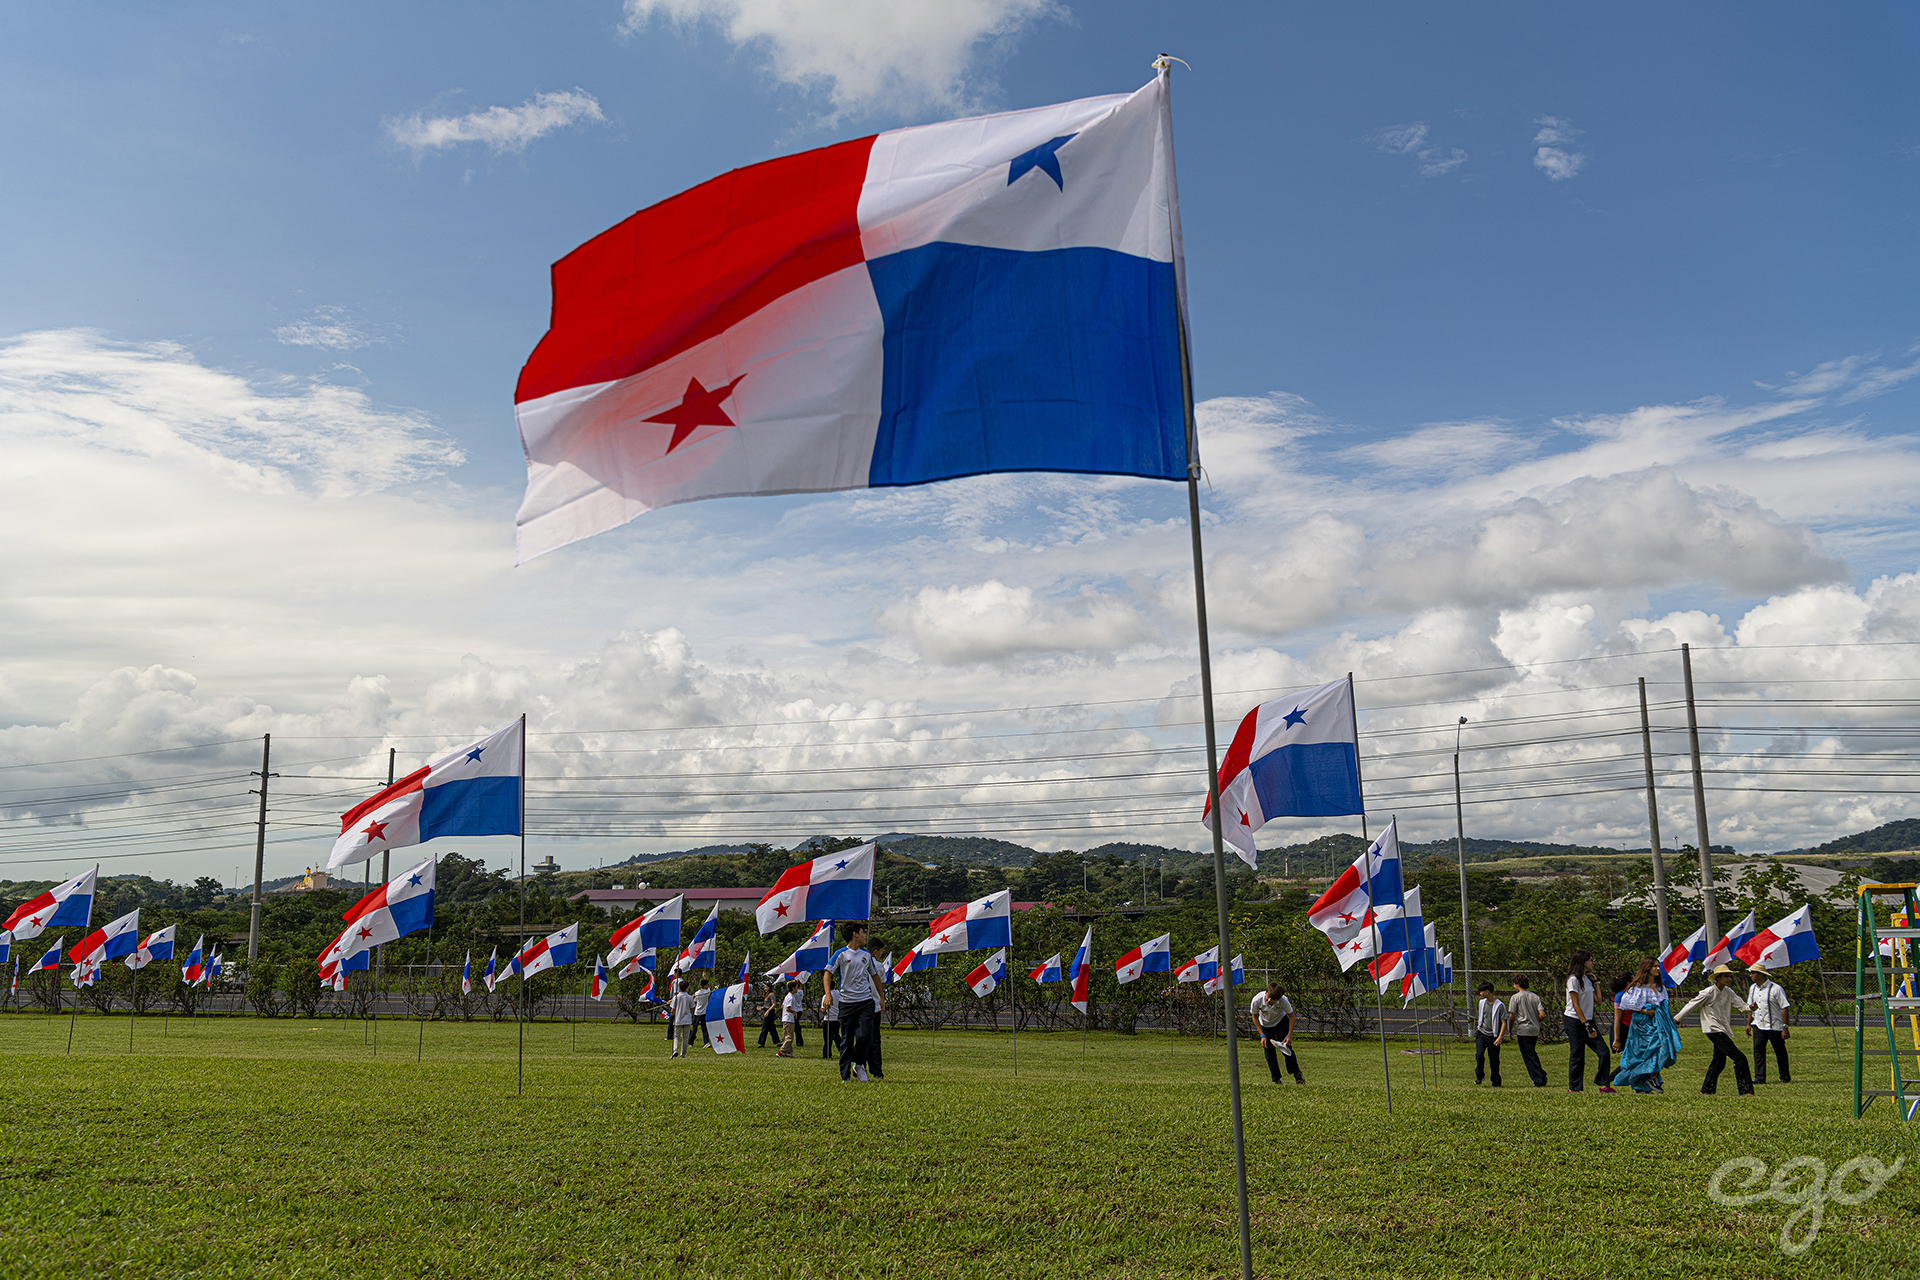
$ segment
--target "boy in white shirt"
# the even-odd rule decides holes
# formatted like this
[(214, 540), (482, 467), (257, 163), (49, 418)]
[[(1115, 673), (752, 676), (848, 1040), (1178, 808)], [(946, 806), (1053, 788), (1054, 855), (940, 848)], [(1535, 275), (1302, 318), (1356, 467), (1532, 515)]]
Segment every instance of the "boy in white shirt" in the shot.
[(1249, 1010), (1257, 1025), (1273, 1084), (1282, 1083), (1278, 1059), (1284, 1057), (1288, 1071), (1298, 1083), (1305, 1084), (1303, 1072), (1291, 1043), (1294, 1010), (1280, 983), (1274, 982), (1255, 994), (1250, 1001)]
[(1752, 970), (1753, 984), (1748, 993), (1750, 1008), (1748, 1020), (1752, 1038), (1754, 1083), (1767, 1083), (1767, 1047), (1770, 1043), (1774, 1049), (1780, 1083), (1791, 1083), (1786, 1039), (1788, 1035), (1786, 1012), (1791, 1003), (1781, 985), (1772, 979), (1764, 968)]
[(1475, 1037), (1475, 1084), (1482, 1083), (1490, 1064), (1492, 1087), (1501, 1087), (1500, 1061), (1500, 1048), (1507, 1030), (1507, 1006), (1496, 996), (1492, 981), (1482, 981), (1477, 988), (1478, 1002), (1476, 1010)]
[(839, 1014), (841, 1037), (840, 1075), (842, 1083), (874, 1079), (868, 1068), (877, 1066), (875, 1050), (879, 1012), (884, 1008), (884, 971), (868, 949), (868, 927), (866, 921), (850, 921), (842, 924), (846, 945), (832, 956), (823, 981)]
[(783, 1040), (776, 1056), (792, 1058), (798, 1027), (798, 1019), (804, 1007), (804, 999), (798, 981), (790, 981), (782, 1006)]
[(682, 984), (670, 1000), (670, 1023), (674, 1038), (670, 1057), (682, 1059), (690, 1046), (694, 1016), (695, 997)]
[(1701, 1010), (1700, 1026), (1716, 1050), (1700, 1091), (1704, 1095), (1713, 1095), (1717, 1090), (1717, 1080), (1727, 1063), (1732, 1062), (1739, 1094), (1743, 1097), (1755, 1096), (1747, 1058), (1736, 1046), (1731, 1035), (1733, 1006), (1748, 1009), (1748, 1002), (1729, 985), (1735, 971), (1723, 963), (1713, 970), (1713, 984), (1699, 994), (1674, 1016), (1677, 1023), (1697, 1008)]

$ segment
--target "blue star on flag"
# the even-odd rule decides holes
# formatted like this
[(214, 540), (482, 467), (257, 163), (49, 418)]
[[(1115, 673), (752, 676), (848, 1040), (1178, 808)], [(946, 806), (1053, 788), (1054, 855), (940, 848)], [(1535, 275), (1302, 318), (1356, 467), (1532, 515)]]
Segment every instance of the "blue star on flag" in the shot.
[(1303, 712), (1297, 707), (1283, 718), (1285, 726), (1291, 727), (1303, 724), (1305, 719)]
[(468, 752), (466, 756), (467, 761), (472, 762), (476, 762), (480, 760), (484, 747), (475, 747)]
[(1054, 138), (1013, 158), (1009, 167), (1008, 185), (1010, 186), (1029, 171), (1037, 168), (1051, 178), (1060, 190), (1064, 191), (1063, 175), (1056, 153), (1060, 147), (1078, 134), (1070, 134)]
[(414, 873), (409, 878), (409, 886), (416, 887), (422, 883), (422, 876), (418, 873)]

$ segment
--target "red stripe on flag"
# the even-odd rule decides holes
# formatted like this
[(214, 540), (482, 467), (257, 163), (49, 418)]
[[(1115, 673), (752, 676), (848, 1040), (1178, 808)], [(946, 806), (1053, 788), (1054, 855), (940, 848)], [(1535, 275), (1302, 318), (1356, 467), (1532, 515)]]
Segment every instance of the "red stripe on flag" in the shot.
[(874, 138), (868, 137), (737, 169), (638, 212), (553, 264), (551, 326), (522, 369), (515, 393), (516, 405), (571, 388), (608, 382), (639, 372), (713, 337), (786, 294), (864, 260), (856, 214)]
[(342, 815), (341, 834), (346, 834), (360, 819), (399, 797), (422, 788), (431, 767), (424, 766), (405, 777), (396, 781)]
[[(1218, 779), (1218, 790), (1225, 791), (1228, 786), (1250, 763), (1252, 746), (1257, 728), (1259, 708), (1257, 707), (1244, 717), (1221, 764)], [(1203, 819), (1210, 813), (1211, 799), (1210, 795), (1203, 804)]]

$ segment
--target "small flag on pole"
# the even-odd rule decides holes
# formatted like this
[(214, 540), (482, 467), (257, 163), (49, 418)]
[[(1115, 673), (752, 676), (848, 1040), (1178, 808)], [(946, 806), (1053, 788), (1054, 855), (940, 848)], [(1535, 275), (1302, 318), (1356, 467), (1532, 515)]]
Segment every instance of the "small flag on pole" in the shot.
[(1041, 983), (1060, 982), (1063, 978), (1060, 953), (1055, 953), (1035, 967), (1029, 974), (1030, 980)]
[(21, 903), (0, 926), (11, 934), (13, 938), (22, 941), (36, 937), (48, 928), (63, 927), (88, 927), (98, 867)]
[(976, 997), (984, 998), (991, 993), (1005, 976), (1007, 949), (1003, 947), (990, 956), (967, 975), (966, 981)]
[(1092, 926), (1090, 925), (1072, 963), (1070, 972), (1071, 986), (1071, 1004), (1084, 1015), (1088, 1012), (1091, 965)]
[(1132, 949), (1115, 961), (1116, 981), (1123, 985), (1132, 982), (1147, 972), (1168, 972), (1170, 968), (1170, 933), (1155, 938)]
[[(1362, 813), (1357, 741), (1350, 680), (1341, 679), (1290, 697), (1260, 704), (1243, 719), (1222, 762), (1218, 781), (1223, 838), (1251, 868), (1258, 865), (1254, 834), (1270, 819), (1285, 816), (1321, 817)], [(1210, 798), (1203, 806), (1203, 823), (1211, 827)]]

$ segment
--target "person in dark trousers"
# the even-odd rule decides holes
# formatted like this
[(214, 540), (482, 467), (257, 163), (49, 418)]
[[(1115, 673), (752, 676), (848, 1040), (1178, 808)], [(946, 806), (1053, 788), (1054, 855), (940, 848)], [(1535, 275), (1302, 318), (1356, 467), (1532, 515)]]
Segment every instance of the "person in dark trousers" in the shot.
[(1482, 1083), (1490, 1069), (1492, 1087), (1501, 1088), (1500, 1049), (1508, 1031), (1508, 1013), (1506, 1004), (1497, 998), (1492, 981), (1483, 981), (1478, 985), (1475, 1030), (1475, 1084)]
[(1756, 1084), (1767, 1083), (1767, 1046), (1773, 1045), (1779, 1083), (1791, 1083), (1786, 1039), (1789, 1034), (1785, 1011), (1791, 1003), (1781, 985), (1772, 980), (1765, 969), (1753, 969), (1753, 983), (1747, 996), (1750, 1006), (1748, 1021), (1752, 1037), (1754, 1079)]
[(1272, 982), (1263, 990), (1255, 993), (1249, 1004), (1249, 1012), (1257, 1025), (1273, 1084), (1282, 1083), (1279, 1061), (1283, 1056), (1288, 1071), (1299, 1084), (1305, 1083), (1301, 1067), (1291, 1042), (1294, 1009), (1280, 982)]
[(1538, 1057), (1537, 1042), (1543, 1030), (1544, 1010), (1539, 996), (1531, 992), (1529, 979), (1524, 974), (1513, 974), (1512, 979), (1513, 994), (1508, 1003), (1509, 1023), (1524, 1065), (1534, 1087), (1545, 1087), (1550, 1080)]
[(695, 1024), (703, 1045), (711, 1047), (711, 1039), (704, 1014), (711, 995), (711, 990), (708, 979), (703, 975), (700, 980), (699, 987), (694, 993), (696, 1015)]
[(1738, 1091), (1742, 1097), (1754, 1097), (1754, 1086), (1748, 1061), (1732, 1038), (1732, 1009), (1736, 1005), (1744, 1010), (1749, 1008), (1748, 1001), (1730, 986), (1735, 971), (1724, 963), (1713, 970), (1713, 984), (1701, 992), (1680, 1011), (1675, 1020), (1682, 1020), (1696, 1009), (1700, 1009), (1700, 1026), (1716, 1050), (1700, 1090), (1703, 1096), (1717, 1093), (1717, 1082), (1724, 1067), (1731, 1061)]
[[(867, 1063), (870, 1079), (877, 1080), (883, 1079), (882, 1066), (882, 1044), (880, 1012), (882, 1007), (877, 1002), (872, 1031), (867, 1051)], [(877, 992), (883, 997), (887, 981), (887, 969), (878, 956), (873, 954), (878, 944), (869, 936), (867, 947), (872, 960)], [(842, 1039), (844, 1043), (846, 1029), (842, 1028)]]
[(770, 1039), (778, 1050), (780, 1044), (779, 1025), (780, 997), (777, 983), (768, 983), (762, 1010), (762, 1025), (757, 1047), (764, 1048)]
[(823, 995), (820, 1015), (822, 1020), (823, 1038), (822, 1059), (830, 1058), (840, 1045), (841, 1031), (833, 995), (829, 992)]
[(671, 1012), (673, 997), (681, 993), (685, 985), (679, 973), (672, 971), (667, 984), (667, 1002), (669, 1009), (669, 1015), (667, 1019), (667, 1033), (666, 1038), (671, 1045), (674, 1038), (675, 1019)]
[(1601, 1093), (1612, 1094), (1610, 1060), (1607, 1038), (1600, 1033), (1595, 1014), (1595, 988), (1591, 976), (1594, 965), (1591, 951), (1579, 950), (1570, 956), (1564, 987), (1563, 1027), (1569, 1043), (1569, 1091), (1582, 1092), (1586, 1051), (1591, 1047), (1598, 1059), (1595, 1081)]
[(831, 958), (824, 980), (826, 992), (838, 1009), (841, 1022), (842, 1044), (840, 1062), (841, 1082), (868, 1081), (872, 1045), (877, 1035), (877, 1016), (883, 1006), (881, 966), (868, 949), (868, 929), (866, 921), (849, 921), (843, 925), (846, 945)]

